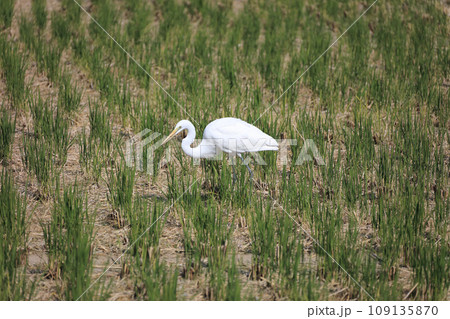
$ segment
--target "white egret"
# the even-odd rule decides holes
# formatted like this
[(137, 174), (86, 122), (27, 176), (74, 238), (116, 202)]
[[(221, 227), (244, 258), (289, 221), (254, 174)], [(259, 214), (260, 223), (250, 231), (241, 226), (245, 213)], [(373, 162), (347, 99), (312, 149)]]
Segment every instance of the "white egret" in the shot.
[[(163, 145), (179, 133), (186, 129), (188, 134), (182, 141), (181, 145), (184, 153), (193, 158), (213, 158), (224, 152), (228, 154), (231, 158), (238, 156), (245, 164), (252, 178), (253, 174), (250, 168), (244, 160), (241, 154), (268, 150), (273, 151), (278, 151), (278, 144), (276, 140), (256, 127), (240, 119), (228, 117), (215, 120), (208, 124), (204, 130), (202, 142), (196, 147), (192, 148), (191, 145), (194, 141), (196, 134), (194, 125), (188, 120), (182, 120), (177, 123), (174, 129), (162, 143)], [(233, 177), (236, 179), (233, 165)]]

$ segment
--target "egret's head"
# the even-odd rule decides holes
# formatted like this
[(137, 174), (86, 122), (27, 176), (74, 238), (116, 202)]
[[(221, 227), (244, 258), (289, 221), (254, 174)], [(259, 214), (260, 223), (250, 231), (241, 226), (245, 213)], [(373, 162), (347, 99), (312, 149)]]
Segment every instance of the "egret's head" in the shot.
[(188, 120), (181, 120), (176, 124), (174, 129), (162, 143), (161, 145), (165, 144), (166, 143), (175, 136), (179, 133), (186, 129), (192, 125)]

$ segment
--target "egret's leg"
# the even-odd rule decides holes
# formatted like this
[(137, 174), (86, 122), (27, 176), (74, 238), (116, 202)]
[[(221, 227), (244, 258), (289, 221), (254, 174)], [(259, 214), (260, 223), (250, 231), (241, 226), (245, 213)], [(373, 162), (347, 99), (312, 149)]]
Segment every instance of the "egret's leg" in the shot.
[(235, 168), (235, 164), (232, 164), (233, 174), (233, 185), (234, 185), (237, 179), (236, 174)]
[(245, 162), (241, 154), (237, 154), (239, 157), (243, 162), (247, 168), (250, 174), (250, 179), (253, 179), (253, 175), (252, 171), (249, 166)]
[(229, 154), (229, 157), (231, 164), (233, 172), (233, 187), (237, 179), (235, 167), (236, 163), (236, 155), (234, 154)]

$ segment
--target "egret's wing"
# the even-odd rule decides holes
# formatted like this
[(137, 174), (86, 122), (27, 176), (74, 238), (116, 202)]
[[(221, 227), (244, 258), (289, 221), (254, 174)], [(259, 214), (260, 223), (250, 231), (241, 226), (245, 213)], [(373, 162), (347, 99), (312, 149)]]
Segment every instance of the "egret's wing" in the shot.
[(212, 139), (220, 149), (221, 148), (224, 152), (231, 153), (237, 153), (254, 152), (268, 150), (278, 150), (278, 144), (273, 138), (254, 126), (241, 120), (233, 118), (224, 118), (211, 122), (205, 129), (204, 138)]

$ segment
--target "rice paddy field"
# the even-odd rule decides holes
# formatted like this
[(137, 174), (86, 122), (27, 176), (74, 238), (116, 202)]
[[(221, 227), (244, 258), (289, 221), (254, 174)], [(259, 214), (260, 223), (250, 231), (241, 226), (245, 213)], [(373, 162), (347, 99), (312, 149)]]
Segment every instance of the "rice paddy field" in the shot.
[[(448, 1), (411, 1), (239, 0), (135, 0), (1, 0), (0, 13), (0, 300), (450, 300), (449, 241), (449, 167), (450, 5)], [(248, 156), (255, 177), (251, 180), (245, 166), (238, 164), (235, 184), (227, 157), (220, 161), (194, 160), (182, 153), (179, 136), (165, 146), (144, 150), (141, 167), (127, 164), (126, 143), (145, 128), (160, 135), (152, 144), (170, 133), (180, 119), (190, 119), (196, 127), (198, 139), (209, 121), (228, 116), (242, 118), (278, 140), (295, 139), (297, 144), (281, 142), (283, 151), (259, 153), (267, 165), (256, 165), (254, 157)], [(303, 148), (307, 140), (312, 140), (325, 165)], [(297, 162), (302, 153), (309, 161)]]

